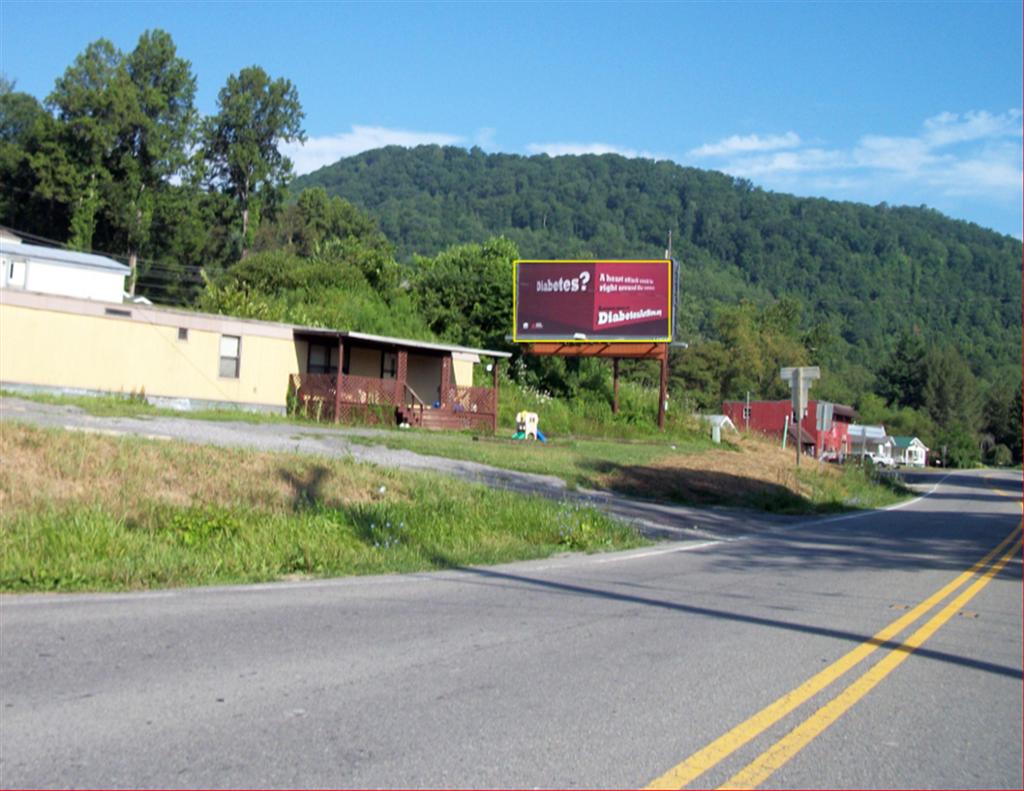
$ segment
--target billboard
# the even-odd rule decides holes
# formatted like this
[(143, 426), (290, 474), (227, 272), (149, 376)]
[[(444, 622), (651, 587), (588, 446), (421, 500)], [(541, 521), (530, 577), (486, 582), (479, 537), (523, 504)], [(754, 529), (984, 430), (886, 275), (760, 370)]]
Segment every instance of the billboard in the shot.
[(672, 334), (673, 281), (671, 260), (575, 261), (545, 261), (521, 260), (514, 263), (514, 317), (513, 340), (517, 342), (670, 342)]

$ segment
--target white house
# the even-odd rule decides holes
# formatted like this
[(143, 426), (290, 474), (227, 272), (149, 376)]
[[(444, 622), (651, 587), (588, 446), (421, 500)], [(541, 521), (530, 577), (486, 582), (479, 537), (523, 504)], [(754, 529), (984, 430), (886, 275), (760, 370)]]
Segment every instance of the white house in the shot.
[(0, 230), (0, 289), (18, 290), (73, 297), (118, 304), (123, 300), (125, 279), (130, 273), (129, 267), (105, 256), (27, 244), (9, 232)]
[(848, 435), (850, 446), (850, 455), (856, 457), (870, 453), (878, 460), (891, 465), (895, 464), (893, 439), (887, 435), (884, 426), (851, 424), (848, 429)]
[(930, 449), (917, 437), (903, 436), (892, 437), (895, 447), (895, 459), (898, 464), (914, 467), (926, 467), (927, 455)]

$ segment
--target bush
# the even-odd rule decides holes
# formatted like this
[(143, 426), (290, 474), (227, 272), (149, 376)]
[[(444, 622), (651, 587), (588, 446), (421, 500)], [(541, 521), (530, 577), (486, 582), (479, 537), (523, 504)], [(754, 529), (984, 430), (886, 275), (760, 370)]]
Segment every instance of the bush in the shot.
[(986, 460), (988, 464), (995, 466), (1002, 467), (1012, 466), (1013, 462), (1013, 455), (1009, 448), (1003, 444), (997, 444), (988, 451)]

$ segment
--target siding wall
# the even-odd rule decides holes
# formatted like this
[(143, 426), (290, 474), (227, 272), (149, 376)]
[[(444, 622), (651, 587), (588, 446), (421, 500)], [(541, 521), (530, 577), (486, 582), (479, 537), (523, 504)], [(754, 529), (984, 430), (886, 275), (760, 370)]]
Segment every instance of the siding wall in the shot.
[(75, 297), (114, 303), (121, 301), (124, 289), (125, 275), (93, 268), (63, 265), (36, 260), (23, 260), (13, 254), (0, 255), (0, 287)]
[[(107, 306), (95, 303), (84, 308), (81, 301), (27, 294), (17, 295), (7, 291), (0, 306), (0, 383), (124, 393), (144, 391), (148, 397), (192, 399), (284, 409), (289, 375), (300, 371), (300, 353), (288, 327), (180, 312), (160, 311), (125, 305)], [(222, 334), (241, 337), (239, 375), (237, 379), (219, 376), (219, 347)], [(131, 317), (105, 315), (110, 309), (129, 312)], [(187, 340), (178, 340), (179, 326), (187, 330)]]

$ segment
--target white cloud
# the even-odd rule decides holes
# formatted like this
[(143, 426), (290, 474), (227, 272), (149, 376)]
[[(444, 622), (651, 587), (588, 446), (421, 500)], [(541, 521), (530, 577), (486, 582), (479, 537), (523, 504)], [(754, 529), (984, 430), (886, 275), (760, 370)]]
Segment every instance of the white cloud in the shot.
[(465, 142), (462, 137), (445, 133), (403, 130), (378, 127), (353, 125), (350, 132), (329, 136), (309, 137), (304, 144), (293, 143), (280, 145), (281, 151), (292, 160), (296, 174), (301, 175), (333, 163), (342, 158), (355, 155), (364, 151), (391, 145), (410, 147), (427, 144), (454, 145)]
[(526, 150), (531, 154), (547, 154), (551, 156), (576, 155), (594, 154), (598, 155), (611, 153), (630, 158), (659, 158), (649, 153), (627, 148), (623, 148), (600, 142), (586, 143), (557, 142), (549, 143), (531, 143), (526, 146)]
[(1006, 113), (994, 116), (986, 111), (971, 111), (961, 115), (945, 112), (924, 121), (924, 139), (931, 147), (939, 147), (962, 142), (1012, 136), (1021, 137), (1021, 110), (1011, 110)]
[(771, 151), (798, 147), (802, 142), (800, 137), (797, 133), (790, 131), (784, 134), (762, 136), (755, 134), (744, 136), (734, 135), (714, 143), (705, 144), (688, 152), (691, 157), (708, 157), (727, 156), (740, 153)]
[(864, 135), (850, 147), (805, 146), (795, 132), (774, 136), (735, 136), (691, 150), (690, 156), (703, 159), (712, 158), (714, 167), (737, 176), (759, 180), (770, 188), (806, 192), (837, 189), (857, 199), (936, 203), (943, 196), (973, 196), (991, 201), (1021, 204), (1020, 184), (1024, 178), (1021, 150), (1021, 110), (1015, 109), (999, 114), (973, 110), (962, 114), (947, 112), (926, 119), (916, 136)]
[(805, 150), (780, 152), (743, 157), (722, 168), (735, 175), (750, 179), (767, 177), (782, 173), (790, 174), (812, 172), (845, 167), (845, 156), (840, 152), (817, 148), (803, 149)]

